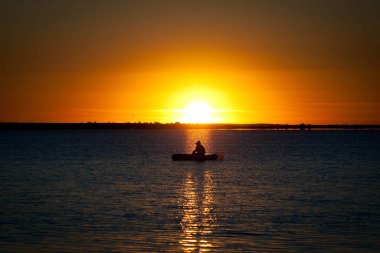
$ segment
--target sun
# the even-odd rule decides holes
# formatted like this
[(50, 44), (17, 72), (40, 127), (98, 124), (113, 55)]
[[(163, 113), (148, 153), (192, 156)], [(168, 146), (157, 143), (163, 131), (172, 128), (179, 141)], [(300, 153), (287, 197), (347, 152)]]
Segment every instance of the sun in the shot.
[(194, 101), (190, 103), (189, 103), (187, 107), (183, 110), (183, 116), (181, 120), (181, 122), (186, 123), (214, 123), (217, 121), (213, 114), (214, 114), (215, 109), (214, 111), (207, 102), (201, 101)]

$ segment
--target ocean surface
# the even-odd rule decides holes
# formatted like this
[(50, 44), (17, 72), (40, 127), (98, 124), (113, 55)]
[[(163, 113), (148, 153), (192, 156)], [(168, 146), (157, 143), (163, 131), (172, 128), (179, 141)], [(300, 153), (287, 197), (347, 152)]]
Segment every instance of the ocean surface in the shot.
[[(1, 130), (0, 135), (0, 252), (226, 252), (380, 252), (380, 131), (258, 131), (234, 130)], [(192, 151), (197, 140), (202, 140), (208, 153), (225, 152), (224, 161), (171, 161), (171, 153), (188, 153)]]

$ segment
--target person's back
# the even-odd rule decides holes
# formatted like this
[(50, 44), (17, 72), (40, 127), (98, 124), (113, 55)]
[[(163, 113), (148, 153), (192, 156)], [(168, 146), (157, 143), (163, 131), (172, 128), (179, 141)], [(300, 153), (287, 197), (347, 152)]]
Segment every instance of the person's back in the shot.
[(199, 144), (196, 148), (196, 151), (197, 155), (204, 156), (206, 152), (204, 146), (200, 144), (200, 146)]
[(204, 147), (199, 140), (196, 144), (196, 147), (192, 154), (193, 155), (199, 157), (197, 158), (201, 158), (204, 157), (206, 152)]

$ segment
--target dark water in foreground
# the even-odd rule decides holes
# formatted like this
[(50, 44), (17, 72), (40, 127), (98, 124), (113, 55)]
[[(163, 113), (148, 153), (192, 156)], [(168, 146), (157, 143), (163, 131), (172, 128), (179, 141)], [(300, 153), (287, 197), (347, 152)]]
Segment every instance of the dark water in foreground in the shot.
[[(0, 252), (380, 252), (380, 131), (288, 131), (148, 130), (111, 130), (0, 131)], [(190, 152), (198, 138), (203, 141), (208, 151), (222, 151), (226, 153), (224, 161), (191, 162), (174, 162), (169, 158), (172, 153)]]

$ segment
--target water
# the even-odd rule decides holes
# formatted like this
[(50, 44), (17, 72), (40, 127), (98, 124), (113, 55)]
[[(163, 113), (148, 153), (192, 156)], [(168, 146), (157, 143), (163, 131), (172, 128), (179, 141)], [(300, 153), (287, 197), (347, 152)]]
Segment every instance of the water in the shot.
[[(0, 135), (0, 252), (380, 252), (380, 132), (372, 131), (245, 131), (223, 130), (37, 130), (13, 131), (3, 130)], [(198, 138), (204, 143), (207, 151), (225, 151), (224, 161), (188, 162), (173, 162), (170, 158), (171, 154), (191, 152)]]

